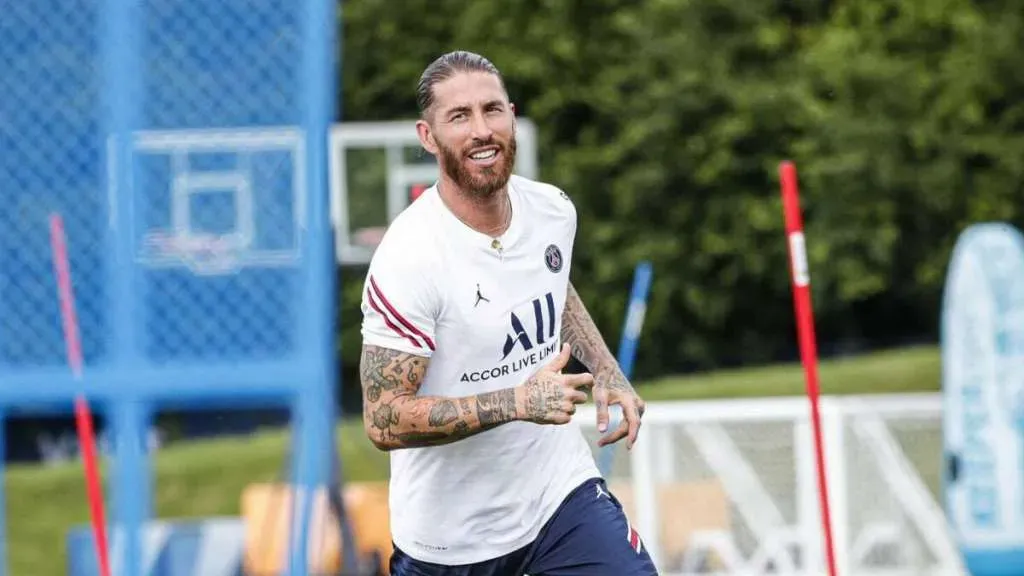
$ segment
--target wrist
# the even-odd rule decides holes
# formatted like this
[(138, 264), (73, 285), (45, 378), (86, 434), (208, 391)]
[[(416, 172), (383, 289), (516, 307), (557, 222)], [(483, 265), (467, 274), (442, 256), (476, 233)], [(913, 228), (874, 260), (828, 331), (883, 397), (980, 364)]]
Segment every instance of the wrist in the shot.
[(527, 393), (526, 384), (520, 384), (514, 388), (515, 406), (515, 411), (513, 420), (518, 421), (524, 421), (528, 420), (527, 415)]
[(615, 362), (605, 362), (598, 366), (597, 368), (593, 373), (595, 385), (607, 385), (615, 381), (620, 372)]
[(622, 371), (617, 362), (603, 364), (599, 370), (594, 373), (594, 378), (595, 386), (599, 386), (611, 389), (615, 389), (630, 388), (629, 382)]

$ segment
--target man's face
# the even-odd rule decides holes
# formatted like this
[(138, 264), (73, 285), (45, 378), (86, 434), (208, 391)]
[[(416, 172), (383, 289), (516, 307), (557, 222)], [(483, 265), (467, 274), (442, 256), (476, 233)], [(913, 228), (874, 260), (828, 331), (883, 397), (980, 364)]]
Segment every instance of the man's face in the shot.
[(419, 127), (421, 140), (428, 151), (437, 156), (443, 171), (464, 191), (477, 198), (487, 198), (505, 186), (510, 178), (515, 161), (516, 151), (514, 110), (498, 78), (492, 74), (480, 72), (459, 73), (434, 86), (434, 101), (429, 124), (421, 121)]

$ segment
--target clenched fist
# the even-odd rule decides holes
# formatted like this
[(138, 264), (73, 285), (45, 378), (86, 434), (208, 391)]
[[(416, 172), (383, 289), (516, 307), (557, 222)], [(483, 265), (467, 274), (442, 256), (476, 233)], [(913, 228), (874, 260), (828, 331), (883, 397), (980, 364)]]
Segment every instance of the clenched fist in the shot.
[(588, 397), (584, 390), (593, 387), (594, 379), (590, 373), (574, 374), (562, 374), (561, 370), (568, 364), (570, 357), (570, 346), (563, 344), (561, 351), (551, 362), (542, 368), (532, 377), (520, 386), (517, 394), (520, 398), (524, 420), (540, 424), (567, 424), (576, 410), (576, 405), (586, 402)]

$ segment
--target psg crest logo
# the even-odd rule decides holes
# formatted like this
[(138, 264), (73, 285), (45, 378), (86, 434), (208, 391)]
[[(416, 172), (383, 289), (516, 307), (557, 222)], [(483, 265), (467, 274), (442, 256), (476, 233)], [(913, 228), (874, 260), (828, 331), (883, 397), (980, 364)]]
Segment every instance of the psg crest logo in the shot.
[(548, 269), (553, 273), (557, 273), (562, 269), (563, 263), (562, 255), (560, 250), (556, 245), (552, 244), (547, 247), (545, 251), (545, 262)]

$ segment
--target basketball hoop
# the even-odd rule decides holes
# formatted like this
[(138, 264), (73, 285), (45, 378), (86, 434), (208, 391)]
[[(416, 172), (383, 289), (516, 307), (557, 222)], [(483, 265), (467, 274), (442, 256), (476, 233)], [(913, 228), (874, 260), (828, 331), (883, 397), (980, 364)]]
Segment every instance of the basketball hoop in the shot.
[(238, 237), (230, 235), (221, 236), (210, 234), (153, 232), (147, 235), (144, 241), (144, 258), (147, 263), (157, 266), (179, 264), (188, 268), (194, 273), (201, 276), (222, 275), (237, 272), (240, 266), (239, 252), (243, 247)]

